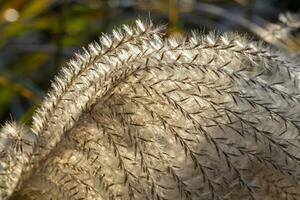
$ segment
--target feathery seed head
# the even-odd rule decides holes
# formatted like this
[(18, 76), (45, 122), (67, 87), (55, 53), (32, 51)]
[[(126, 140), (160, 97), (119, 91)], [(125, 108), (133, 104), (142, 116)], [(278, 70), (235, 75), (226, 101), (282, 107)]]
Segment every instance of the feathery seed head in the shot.
[[(194, 32), (190, 38), (161, 38), (161, 28), (137, 20), (135, 25), (131, 27), (124, 25), (122, 29), (113, 30), (111, 35), (103, 34), (98, 43), (93, 43), (76, 55), (54, 80), (51, 90), (34, 116), (30, 132), (16, 125), (6, 125), (1, 131), (5, 134), (0, 135), (0, 149), (8, 149), (0, 159), (3, 180), (0, 184), (0, 191), (3, 199), (9, 198), (12, 194), (25, 199), (158, 199), (221, 199), (225, 197), (231, 199), (297, 199), (299, 195), (300, 167), (299, 148), (300, 118), (299, 88), (299, 72), (298, 65), (287, 59), (285, 55), (271, 51), (268, 47), (248, 40), (236, 34), (219, 35), (215, 33), (205, 35)], [(34, 132), (36, 137), (29, 138)]]

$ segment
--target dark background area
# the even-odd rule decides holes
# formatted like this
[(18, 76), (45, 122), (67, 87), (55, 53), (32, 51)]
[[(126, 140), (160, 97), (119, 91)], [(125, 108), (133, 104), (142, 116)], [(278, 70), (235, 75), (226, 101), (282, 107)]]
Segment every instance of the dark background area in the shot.
[(67, 60), (71, 58), (74, 52), (78, 52), (81, 46), (85, 46), (89, 43), (98, 39), (102, 32), (109, 32), (114, 28), (124, 23), (131, 24), (138, 18), (147, 20), (151, 19), (156, 24), (167, 24), (167, 35), (180, 34), (187, 34), (192, 30), (198, 29), (207, 31), (214, 30), (221, 32), (237, 32), (246, 33), (254, 39), (260, 39), (271, 45), (281, 48), (293, 54), (299, 52), (300, 36), (299, 32), (300, 22), (295, 14), (288, 27), (286, 23), (290, 19), (288, 14), (279, 22), (279, 14), (288, 12), (299, 13), (300, 0), (163, 0), (0, 0), (0, 123), (10, 119), (18, 120), (28, 123), (32, 114), (43, 98), (51, 83), (50, 81)]

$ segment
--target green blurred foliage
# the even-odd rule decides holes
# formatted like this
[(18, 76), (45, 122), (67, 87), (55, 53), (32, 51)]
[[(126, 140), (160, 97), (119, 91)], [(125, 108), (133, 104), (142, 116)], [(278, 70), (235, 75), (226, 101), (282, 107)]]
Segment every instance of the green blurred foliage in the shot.
[[(289, 8), (290, 5), (294, 9), (300, 6), (298, 0), (255, 0), (208, 0), (204, 1), (194, 0), (0, 0), (0, 123), (11, 118), (28, 123), (31, 116), (50, 86), (50, 81), (64, 63), (82, 46), (98, 38), (102, 32), (108, 32), (122, 23), (131, 23), (137, 18), (150, 19), (159, 24), (169, 24), (167, 34), (185, 34), (188, 30), (197, 28), (214, 29), (225, 31), (248, 31), (243, 28), (219, 16), (215, 16), (194, 10), (194, 5), (201, 3), (210, 3), (230, 10), (238, 15), (244, 15), (252, 19), (259, 16), (267, 20), (276, 20), (278, 13)], [(257, 9), (263, 1), (265, 7)]]

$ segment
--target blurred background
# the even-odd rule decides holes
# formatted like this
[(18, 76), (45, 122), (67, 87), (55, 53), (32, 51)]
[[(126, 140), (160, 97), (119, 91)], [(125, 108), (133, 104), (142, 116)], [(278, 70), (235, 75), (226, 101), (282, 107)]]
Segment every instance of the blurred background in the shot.
[(296, 55), (300, 48), (300, 18), (298, 14), (300, 7), (300, 0), (0, 0), (0, 124), (8, 120), (19, 120), (28, 124), (35, 109), (39, 105), (50, 86), (52, 78), (70, 57), (83, 46), (99, 38), (102, 32), (109, 32), (114, 28), (124, 23), (131, 24), (138, 18), (147, 20), (151, 19), (156, 24), (167, 24), (167, 34), (187, 34), (192, 30), (198, 29), (206, 31), (215, 30), (222, 32), (237, 32), (246, 33), (255, 40), (260, 39), (273, 46), (284, 50)]

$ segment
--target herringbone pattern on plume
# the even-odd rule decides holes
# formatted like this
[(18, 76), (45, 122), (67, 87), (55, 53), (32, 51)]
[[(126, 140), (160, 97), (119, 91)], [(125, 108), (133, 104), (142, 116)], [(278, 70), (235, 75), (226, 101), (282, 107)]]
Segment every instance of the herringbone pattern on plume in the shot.
[(150, 200), (199, 199), (203, 200), (216, 199), (238, 200), (249, 199), (263, 200), (300, 199), (300, 155), (299, 144), (300, 122), (299, 67), (285, 55), (273, 52), (263, 45), (252, 42), (238, 35), (219, 35), (215, 34), (203, 35), (195, 33), (190, 38), (163, 38), (160, 28), (137, 21), (133, 27), (124, 26), (120, 29), (113, 31), (112, 35), (103, 35), (98, 43), (91, 44), (72, 60), (68, 64), (55, 79), (50, 92), (34, 116), (31, 129), (13, 123), (3, 126), (0, 136), (0, 194), (2, 199), (70, 199), (74, 200), (91, 199), (123, 199)]

